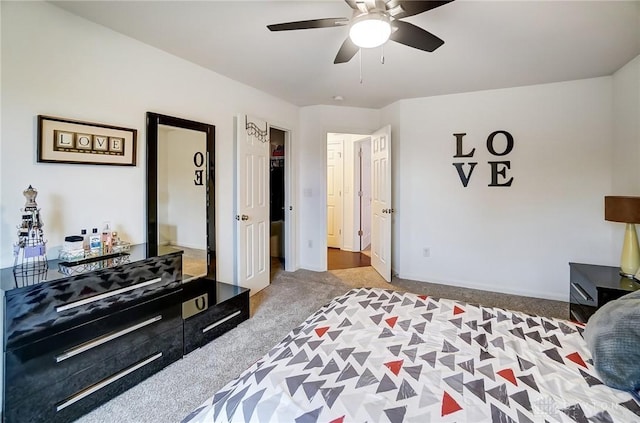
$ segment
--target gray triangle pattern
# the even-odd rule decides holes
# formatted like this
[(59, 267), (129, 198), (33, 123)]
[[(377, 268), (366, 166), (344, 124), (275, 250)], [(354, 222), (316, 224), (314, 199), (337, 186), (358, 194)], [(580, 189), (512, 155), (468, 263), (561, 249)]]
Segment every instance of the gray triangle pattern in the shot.
[(396, 401), (405, 400), (413, 397), (418, 395), (417, 394), (413, 388), (407, 380), (403, 380), (399, 388), (398, 393), (396, 399)]
[(405, 331), (408, 331), (411, 324), (411, 320), (404, 320), (397, 323), (397, 325)]
[(386, 392), (389, 391), (397, 389), (397, 387), (393, 381), (385, 374), (380, 382), (376, 391), (376, 393)]
[(317, 381), (307, 382), (303, 382), (302, 386), (305, 394), (308, 400), (312, 400), (314, 398), (318, 391), (326, 382), (325, 380), (319, 380)]
[(463, 373), (459, 373), (454, 375), (444, 378), (443, 379), (445, 383), (446, 383), (457, 392), (462, 395), (463, 393)]
[(390, 409), (385, 409), (384, 411), (387, 417), (391, 423), (401, 423), (403, 422), (407, 407), (405, 406), (401, 406), (403, 407), (398, 407)]
[[(573, 323), (503, 310), (432, 298), (424, 299), (409, 294), (361, 288), (351, 291), (323, 308), (290, 333), (273, 349), (191, 414), (196, 417), (207, 413), (217, 421), (237, 421), (247, 423), (269, 423), (289, 421), (304, 423), (328, 423), (332, 421), (380, 423), (386, 422), (403, 423), (431, 421), (513, 423), (549, 422), (600, 423), (624, 423), (640, 416), (640, 406), (633, 401), (616, 400), (604, 409), (597, 408), (608, 388), (595, 376), (593, 361), (582, 347), (582, 329)], [(565, 364), (564, 357), (577, 352), (584, 359), (586, 368)], [(548, 405), (558, 412), (540, 419), (541, 408)], [(558, 392), (568, 395), (563, 401), (547, 402)], [(516, 373), (498, 378), (494, 369), (509, 370)], [(454, 307), (461, 307), (466, 313), (454, 316)], [(296, 412), (289, 406), (292, 400), (298, 407)], [(508, 383), (516, 376), (518, 383)]]
[(246, 399), (242, 401), (242, 409), (245, 423), (249, 423), (250, 420), (256, 408), (258, 403), (266, 390), (264, 387), (263, 389), (255, 393)]
[(352, 356), (356, 361), (356, 362), (362, 366), (371, 353), (370, 351), (365, 351), (367, 352), (357, 352), (352, 354)]
[(414, 366), (403, 366), (403, 370), (406, 372), (417, 381), (419, 381), (422, 370), (423, 365), (421, 363), (420, 365)]
[(518, 376), (517, 378), (527, 385), (533, 389), (538, 392), (540, 392), (540, 391), (537, 385), (533, 376), (534, 375), (525, 375), (523, 376)]
[(340, 369), (336, 363), (334, 359), (331, 359), (319, 374), (322, 376), (338, 372), (340, 371)]
[(348, 348), (336, 349), (337, 354), (338, 354), (343, 361), (347, 361), (347, 360), (351, 354), (352, 354), (355, 349), (354, 347), (350, 347)]
[(412, 348), (414, 349), (403, 350), (402, 353), (408, 357), (411, 361), (413, 363), (414, 363), (416, 358), (417, 350), (416, 348)]
[(488, 390), (485, 392), (502, 403), (508, 407), (509, 405), (509, 400), (507, 391), (506, 384), (503, 384), (499, 385), (494, 388)]
[(316, 423), (320, 414), (322, 407), (316, 409), (306, 413), (296, 418), (295, 419), (295, 423)]
[(464, 384), (465, 387), (476, 396), (481, 399), (483, 403), (486, 403), (485, 394), (484, 379), (480, 379), (471, 381)]
[(289, 395), (293, 396), (304, 381), (308, 378), (310, 374), (303, 374), (301, 375), (297, 375), (286, 378), (286, 383), (288, 388), (289, 394)]
[(420, 322), (422, 323), (415, 324), (412, 326), (414, 330), (420, 334), (425, 334), (426, 322)]
[(380, 382), (371, 371), (367, 368), (362, 374), (358, 380), (356, 384), (356, 388), (360, 388), (379, 383)]
[(344, 389), (345, 387), (344, 385), (336, 387), (328, 388), (321, 388), (320, 390), (321, 394), (329, 408), (331, 408), (337, 399)]
[(357, 377), (359, 376), (358, 372), (354, 369), (352, 365), (349, 363), (342, 371), (338, 377), (336, 381), (339, 382), (353, 378)]

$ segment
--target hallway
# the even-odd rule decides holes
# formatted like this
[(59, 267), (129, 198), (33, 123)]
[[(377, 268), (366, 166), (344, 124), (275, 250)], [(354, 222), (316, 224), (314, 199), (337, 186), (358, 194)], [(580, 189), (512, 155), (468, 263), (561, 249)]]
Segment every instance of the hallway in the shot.
[(327, 259), (327, 269), (332, 270), (345, 269), (370, 266), (371, 262), (370, 258), (367, 254), (360, 252), (350, 252), (341, 250), (337, 248), (328, 248)]

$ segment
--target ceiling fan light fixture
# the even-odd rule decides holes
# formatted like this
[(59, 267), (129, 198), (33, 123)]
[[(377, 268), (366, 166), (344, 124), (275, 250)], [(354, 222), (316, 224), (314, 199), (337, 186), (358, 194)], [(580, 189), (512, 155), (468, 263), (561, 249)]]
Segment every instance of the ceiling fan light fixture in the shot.
[(383, 44), (388, 40), (391, 33), (391, 26), (389, 16), (379, 13), (368, 13), (355, 18), (352, 23), (349, 32), (349, 37), (354, 44), (361, 48), (372, 48), (377, 47)]

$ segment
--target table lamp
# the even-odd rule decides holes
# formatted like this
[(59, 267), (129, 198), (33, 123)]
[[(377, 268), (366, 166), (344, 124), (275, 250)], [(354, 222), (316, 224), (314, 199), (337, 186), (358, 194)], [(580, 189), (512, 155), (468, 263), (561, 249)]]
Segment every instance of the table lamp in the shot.
[(640, 197), (624, 196), (605, 196), (605, 220), (610, 221), (625, 223), (626, 227), (621, 257), (620, 274), (629, 278), (640, 278), (640, 251), (635, 224), (640, 222)]

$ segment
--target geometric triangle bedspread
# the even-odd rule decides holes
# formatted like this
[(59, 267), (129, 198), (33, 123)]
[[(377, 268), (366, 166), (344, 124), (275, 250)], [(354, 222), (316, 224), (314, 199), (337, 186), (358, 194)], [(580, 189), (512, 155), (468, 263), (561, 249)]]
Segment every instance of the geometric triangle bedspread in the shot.
[(265, 423), (269, 422), (324, 423), (357, 422), (380, 423), (464, 422), (519, 423), (539, 422), (620, 423), (640, 421), (640, 408), (629, 393), (607, 387), (599, 379), (582, 336), (583, 326), (572, 322), (426, 296), (379, 289), (359, 288), (336, 298), (312, 315), (262, 358), (188, 416), (183, 422), (218, 422)]

